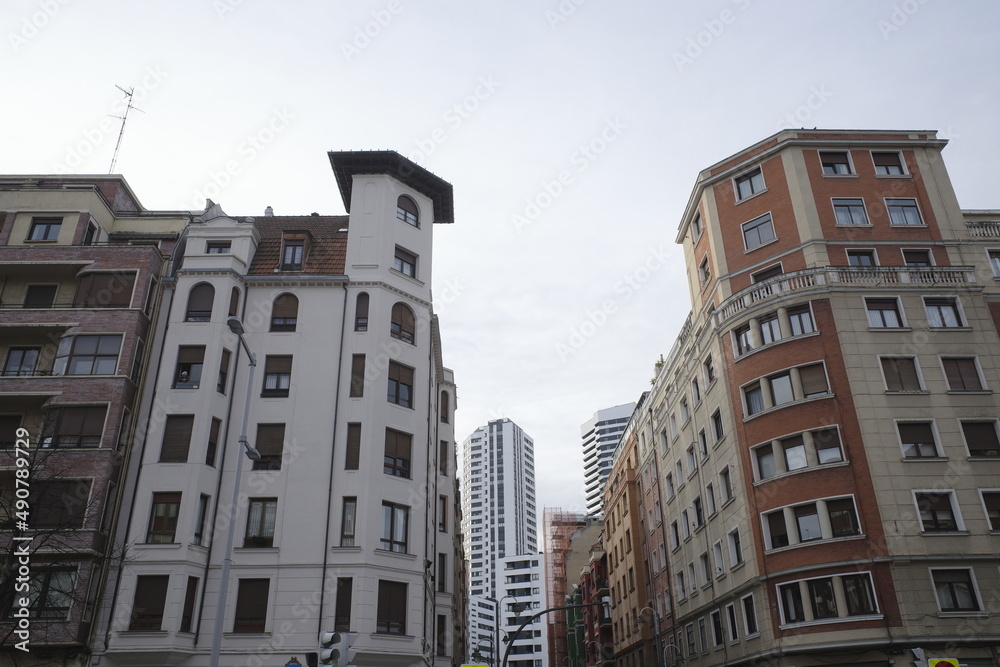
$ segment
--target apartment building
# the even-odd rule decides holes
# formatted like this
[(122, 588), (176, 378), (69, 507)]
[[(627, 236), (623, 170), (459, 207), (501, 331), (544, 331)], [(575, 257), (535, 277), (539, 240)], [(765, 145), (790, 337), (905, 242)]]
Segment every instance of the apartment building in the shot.
[(174, 245), (190, 218), (186, 212), (147, 211), (121, 176), (4, 176), (0, 178), (0, 432), (0, 558), (1, 651), (25, 666), (56, 660), (65, 665), (84, 664), (109, 567), (122, 556), (122, 544), (112, 541), (140, 403), (140, 389), (146, 377), (153, 332), (159, 317), (160, 294)]
[(941, 158), (945, 143), (932, 132), (785, 130), (702, 171), (676, 234), (686, 258), (693, 311), (659, 370), (639, 421), (653, 455), (637, 470), (640, 477), (657, 474), (666, 532), (669, 587), (651, 586), (651, 595), (667, 596), (674, 614), (665, 658), (672, 664), (742, 664), (765, 659), (779, 665), (862, 664), (925, 664), (926, 659), (949, 657), (968, 665), (996, 665), (997, 633), (992, 602), (1000, 592), (996, 555), (1000, 549), (998, 410), (1000, 211), (962, 211)]
[(588, 516), (599, 518), (603, 516), (603, 500), (604, 486), (610, 472), (617, 444), (636, 404), (629, 403), (599, 410), (581, 426), (581, 434), (583, 454), (585, 495)]
[[(108, 665), (160, 665), (168, 654), (172, 665), (209, 665), (218, 639), (220, 665), (316, 663), (321, 631), (356, 632), (357, 664), (452, 664), (462, 644), (456, 621), (461, 593), (453, 422), (456, 399), (453, 375), (442, 363), (440, 335), (431, 297), (432, 232), (435, 223), (452, 223), (452, 186), (392, 151), (330, 152), (330, 161), (348, 216), (230, 216), (214, 202), (192, 220), (178, 246), (163, 298), (164, 325), (155, 334), (156, 361), (145, 388), (151, 400), (143, 413), (118, 536), (129, 552), (114, 575), (93, 647), (94, 659)], [(230, 556), (227, 544), (230, 526), (235, 533)]]
[[(548, 607), (544, 585), (544, 562), (541, 554), (503, 557), (498, 563), (503, 581), (498, 591), (499, 595), (500, 643), (501, 651), (507, 654), (507, 667), (543, 667), (549, 664), (547, 658), (548, 648), (547, 625), (544, 617), (531, 620), (533, 615)], [(525, 628), (519, 628), (526, 622)]]

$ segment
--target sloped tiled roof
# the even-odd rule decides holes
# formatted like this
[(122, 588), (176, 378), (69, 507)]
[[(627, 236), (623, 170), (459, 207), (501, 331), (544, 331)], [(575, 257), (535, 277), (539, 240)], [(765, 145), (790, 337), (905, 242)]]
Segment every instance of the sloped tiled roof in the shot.
[[(280, 273), (291, 275), (306, 275), (341, 276), (345, 274), (348, 216), (268, 216), (255, 218), (253, 223), (261, 239), (248, 273), (252, 275), (273, 275)], [(291, 232), (306, 232), (310, 237), (302, 271), (286, 272), (281, 271), (281, 248), (283, 234)]]

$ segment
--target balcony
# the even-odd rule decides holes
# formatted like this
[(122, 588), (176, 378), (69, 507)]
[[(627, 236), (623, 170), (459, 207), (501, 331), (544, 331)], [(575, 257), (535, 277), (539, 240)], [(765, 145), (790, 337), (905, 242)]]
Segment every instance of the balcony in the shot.
[(978, 284), (973, 266), (914, 267), (873, 266), (869, 267), (845, 266), (832, 266), (804, 270), (783, 274), (762, 282), (754, 284), (734, 294), (721, 303), (716, 312), (717, 325), (721, 325), (747, 309), (774, 298), (797, 293), (803, 293), (823, 288), (832, 289), (841, 286), (861, 286), (895, 288), (915, 288), (969, 286)]
[(990, 237), (995, 238), (1000, 237), (1000, 220), (988, 220), (986, 221), (966, 221), (966, 225), (969, 235), (975, 237)]

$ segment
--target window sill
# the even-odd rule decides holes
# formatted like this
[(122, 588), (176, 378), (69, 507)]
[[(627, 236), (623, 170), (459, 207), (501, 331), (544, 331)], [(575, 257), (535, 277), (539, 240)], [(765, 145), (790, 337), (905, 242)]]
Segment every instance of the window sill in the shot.
[(244, 545), (242, 546), (234, 545), (234, 551), (251, 553), (256, 552), (262, 552), (275, 553), (279, 552), (279, 548), (276, 546), (250, 546)]
[(793, 545), (788, 545), (776, 548), (768, 549), (765, 548), (764, 555), (770, 555), (784, 552), (800, 548), (816, 545), (828, 545), (834, 543), (856, 540), (865, 540), (869, 537), (863, 533), (862, 534), (839, 537), (833, 537), (825, 539), (821, 538), (803, 541)]
[(875, 179), (884, 179), (888, 180), (897, 179), (912, 179), (912, 175), (907, 173), (905, 174), (875, 174)]
[(423, 286), (426, 284), (414, 276), (411, 276), (394, 268), (390, 268), (390, 271), (394, 274), (404, 278), (418, 285)]
[(948, 390), (945, 394), (952, 395), (991, 395), (993, 394), (992, 390)]
[(1000, 459), (1000, 456), (993, 456), (977, 454), (975, 455), (970, 454), (967, 458), (971, 461), (995, 461)]
[(380, 639), (385, 639), (405, 641), (411, 641), (416, 638), (414, 636), (397, 633), (379, 632), (375, 632), (371, 635)]
[(276, 392), (272, 393), (261, 393), (260, 398), (286, 398), (289, 396), (289, 392)]
[(814, 466), (808, 466), (794, 470), (776, 474), (763, 479), (760, 479), (753, 482), (753, 486), (756, 487), (763, 484), (795, 475), (825, 469), (848, 466), (850, 465), (850, 461), (838, 461), (833, 463), (821, 464)]
[(417, 558), (416, 554), (396, 552), (379, 548), (377, 548), (373, 551), (377, 554), (398, 558), (409, 560), (414, 560)]
[(970, 611), (942, 611), (938, 612), (937, 617), (942, 618), (989, 618), (992, 616), (989, 612), (969, 610)]
[(847, 229), (868, 228), (874, 228), (874, 225), (870, 223), (864, 224), (846, 224), (838, 223), (834, 226), (837, 228)]
[(929, 395), (931, 392), (922, 388), (921, 390), (887, 390), (883, 393), (886, 395)]
[(768, 187), (763, 188), (763, 189), (753, 193), (748, 196), (741, 199), (737, 199), (734, 205), (738, 205), (756, 198), (763, 194), (768, 192)]
[(162, 550), (167, 550), (178, 549), (182, 546), (181, 543), (175, 542), (164, 543), (162, 542), (146, 542), (136, 546), (143, 548), (150, 548)]
[(753, 349), (749, 350), (741, 355), (734, 357), (734, 362), (740, 361), (758, 352), (770, 349), (784, 343), (820, 335), (820, 331), (812, 331), (812, 332), (781, 338)]
[(744, 250), (744, 254), (748, 254), (753, 252), (759, 249), (778, 242), (780, 239), (776, 237), (773, 239), (755, 246), (753, 248), (749, 248)]
[(969, 536), (972, 534), (966, 530), (940, 531), (930, 531), (922, 530), (919, 534), (923, 537), (944, 537), (965, 536)]
[(948, 457), (941, 456), (925, 457), (904, 457), (900, 461), (907, 462), (946, 462), (949, 460)]
[(137, 630), (127, 629), (118, 632), (122, 635), (125, 635), (131, 637), (145, 636), (154, 637), (160, 637), (168, 635), (168, 631), (162, 630), (143, 630), (145, 629)]
[(910, 229), (914, 228), (921, 229), (926, 229), (928, 225), (924, 224), (890, 224), (890, 229)]
[(795, 400), (779, 405), (770, 407), (743, 418), (744, 423), (754, 420), (763, 415), (771, 414), (786, 408), (795, 406), (811, 402), (835, 398), (835, 394), (831, 393)]
[(858, 178), (858, 174), (854, 173), (838, 174), (828, 174), (824, 173), (821, 175), (825, 178), (843, 179), (846, 178)]
[(871, 332), (911, 332), (913, 328), (906, 326), (908, 327), (875, 327), (869, 326), (868, 329)]
[(884, 619), (882, 614), (867, 614), (865, 615), (837, 617), (783, 624), (779, 625), (779, 629), (790, 629), (838, 623), (871, 621)]
[(928, 330), (932, 332), (945, 332), (958, 331), (967, 332), (974, 331), (972, 327), (965, 326), (949, 327), (933, 327), (929, 326)]

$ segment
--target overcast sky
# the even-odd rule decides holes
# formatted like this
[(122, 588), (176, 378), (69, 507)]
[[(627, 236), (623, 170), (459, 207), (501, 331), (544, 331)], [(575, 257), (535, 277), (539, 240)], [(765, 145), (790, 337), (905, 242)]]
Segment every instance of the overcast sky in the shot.
[(680, 249), (672, 240), (698, 171), (786, 127), (935, 130), (951, 142), (944, 156), (963, 208), (1000, 208), (997, 179), (1000, 42), (1000, 5), (994, 1), (907, 0), (613, 2), (609, 0), (509, 0), (495, 3), (422, 0), (327, 1), (181, 0), (153, 3), (119, 0), (6, 0), (2, 5), (0, 173), (108, 173), (125, 104), (116, 85), (135, 88), (136, 111), (130, 112), (115, 171), (124, 175), (147, 209), (196, 209), (210, 196), (230, 214), (260, 215), (269, 204), (278, 215), (344, 213), (326, 151), (394, 148), (454, 185), (456, 224), (435, 227), (434, 293), (442, 328), (445, 363), (454, 369), (459, 387), (457, 429), (459, 441), (490, 419), (508, 416), (535, 439), (539, 505), (584, 508), (580, 427), (597, 409), (634, 401), (649, 384), (657, 356), (668, 352), (691, 306)]

